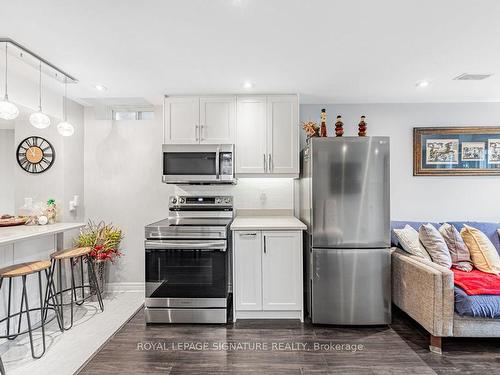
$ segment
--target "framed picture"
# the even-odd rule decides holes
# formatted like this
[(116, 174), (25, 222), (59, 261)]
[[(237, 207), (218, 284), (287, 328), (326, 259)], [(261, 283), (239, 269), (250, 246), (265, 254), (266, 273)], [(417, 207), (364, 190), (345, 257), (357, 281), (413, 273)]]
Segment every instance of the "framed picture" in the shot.
[(414, 176), (445, 175), (500, 175), (500, 127), (418, 127), (414, 128)]

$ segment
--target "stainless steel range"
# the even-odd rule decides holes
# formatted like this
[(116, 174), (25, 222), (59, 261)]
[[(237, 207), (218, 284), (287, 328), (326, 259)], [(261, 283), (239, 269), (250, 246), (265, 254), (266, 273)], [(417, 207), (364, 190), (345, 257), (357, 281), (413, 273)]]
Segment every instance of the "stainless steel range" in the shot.
[(146, 284), (145, 315), (147, 323), (227, 323), (228, 303), (229, 257), (231, 245), (229, 226), (233, 218), (233, 201), (231, 196), (175, 196), (170, 198), (168, 218), (145, 227), (146, 274)]

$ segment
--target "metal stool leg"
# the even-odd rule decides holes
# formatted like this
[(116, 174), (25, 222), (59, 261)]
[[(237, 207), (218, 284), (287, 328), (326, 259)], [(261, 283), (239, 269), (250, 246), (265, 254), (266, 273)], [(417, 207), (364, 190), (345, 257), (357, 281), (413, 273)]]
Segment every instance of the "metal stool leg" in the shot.
[(0, 375), (6, 375), (6, 372), (4, 367), (3, 362), (0, 357)]
[[(77, 259), (75, 262), (73, 258), (70, 259), (71, 267), (71, 285), (72, 291), (74, 298), (74, 303), (78, 306), (82, 305), (84, 302), (83, 300), (79, 302), (78, 299), (76, 287), (76, 283), (74, 273), (74, 267), (77, 265), (78, 261)], [(83, 294), (83, 290), (82, 288), (82, 292)]]
[(51, 300), (59, 327), (62, 333), (63, 329), (60, 315), (60, 311), (61, 305), (58, 303), (56, 291), (53, 278), (53, 268), (51, 267), (49, 271), (45, 270), (46, 275), (47, 279), (48, 293), (45, 298), (45, 303), (44, 320), (46, 320), (49, 307), (49, 301)]
[(87, 256), (87, 263), (89, 268), (90, 266), (90, 271), (89, 276), (92, 280), (93, 281), (89, 280), (90, 283), (93, 283), (95, 288), (98, 300), (101, 310), (102, 311), (104, 311), (104, 306), (100, 289), (98, 283), (92, 258), (88, 255)]
[(44, 297), (42, 293), (42, 278), (41, 271), (38, 272), (39, 290), (40, 309), (41, 317), (42, 317), (41, 322), (42, 339), (43, 347), (43, 351), (40, 356), (40, 357), (44, 354), (46, 349), (45, 330), (45, 320), (43, 319), (44, 311), (45, 310), (46, 312), (47, 306)]
[(74, 272), (74, 267), (73, 258), (70, 258), (71, 281), (71, 292), (70, 290), (71, 298), (70, 310), (71, 312), (71, 327), (73, 326), (74, 316), (74, 303), (76, 295), (75, 285)]
[(73, 313), (72, 308), (73, 298), (73, 294), (71, 290), (71, 323), (67, 328), (64, 324), (64, 300), (63, 296), (62, 277), (62, 261), (63, 260), (59, 259), (57, 260), (58, 264), (58, 283), (60, 299), (61, 305), (60, 303), (61, 309), (60, 307), (61, 319), (62, 329), (64, 330), (68, 330), (72, 328), (73, 322)]
[[(28, 326), (28, 331), (30, 340), (31, 352), (33, 358), (38, 359), (42, 357), (45, 352), (45, 333), (43, 319), (41, 323), (42, 325), (42, 331), (43, 349), (41, 353), (37, 356), (35, 353), (33, 341), (33, 334), (31, 322), (29, 305), (27, 296), (26, 285), (26, 275), (22, 275), (23, 289), (23, 295), (25, 300), (26, 310), (26, 314)], [(42, 295), (41, 276), (39, 278), (39, 285), (40, 295)]]
[[(18, 335), (21, 332), (21, 328), (22, 320), (23, 308), (24, 296), (23, 294), (21, 300), (20, 311), (18, 321)], [(17, 334), (15, 337), (14, 335), (14, 339), (17, 338)]]
[[(7, 322), (6, 327), (8, 337), (10, 334), (10, 320), (11, 302), (11, 298), (12, 280), (13, 279), (9, 278), (8, 297), (7, 317)], [(12, 340), (10, 337), (9, 340)]]
[[(80, 302), (76, 302), (77, 305), (81, 305), (84, 303), (85, 293), (84, 286), (85, 288), (84, 278), (84, 274), (83, 257), (81, 256), (78, 258), (80, 259), (81, 285), (80, 284), (81, 292), (81, 300)], [(75, 293), (75, 300), (76, 298), (76, 291)]]

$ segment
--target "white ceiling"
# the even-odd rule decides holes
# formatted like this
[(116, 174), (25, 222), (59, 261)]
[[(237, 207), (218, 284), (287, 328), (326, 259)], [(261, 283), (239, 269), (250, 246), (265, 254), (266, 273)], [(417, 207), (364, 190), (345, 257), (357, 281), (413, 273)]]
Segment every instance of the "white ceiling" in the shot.
[[(230, 93), (245, 92), (241, 84), (246, 80), (254, 81), (255, 87), (248, 92), (299, 92), (303, 103), (346, 102), (439, 102), (500, 101), (500, 0), (382, 0), (376, 1), (346, 0), (99, 0), (2, 0), (0, 16), (0, 36), (11, 37), (81, 80), (69, 93), (75, 98), (106, 97), (141, 97), (158, 104), (164, 94), (213, 93)], [(452, 77), (465, 73), (496, 73), (490, 79), (472, 82), (453, 81)], [(415, 83), (423, 79), (431, 80), (432, 84), (424, 89), (415, 87)], [(95, 83), (109, 88), (104, 94), (92, 88)]]

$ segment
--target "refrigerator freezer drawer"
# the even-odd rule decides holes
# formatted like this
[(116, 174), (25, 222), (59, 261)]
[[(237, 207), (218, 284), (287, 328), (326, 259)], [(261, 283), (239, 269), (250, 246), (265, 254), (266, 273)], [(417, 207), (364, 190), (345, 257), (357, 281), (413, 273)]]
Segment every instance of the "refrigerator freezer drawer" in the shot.
[(391, 281), (390, 277), (391, 267), (390, 249), (329, 249), (313, 248), (312, 255), (312, 322), (318, 324), (374, 325), (379, 324), (389, 324), (391, 320)]

